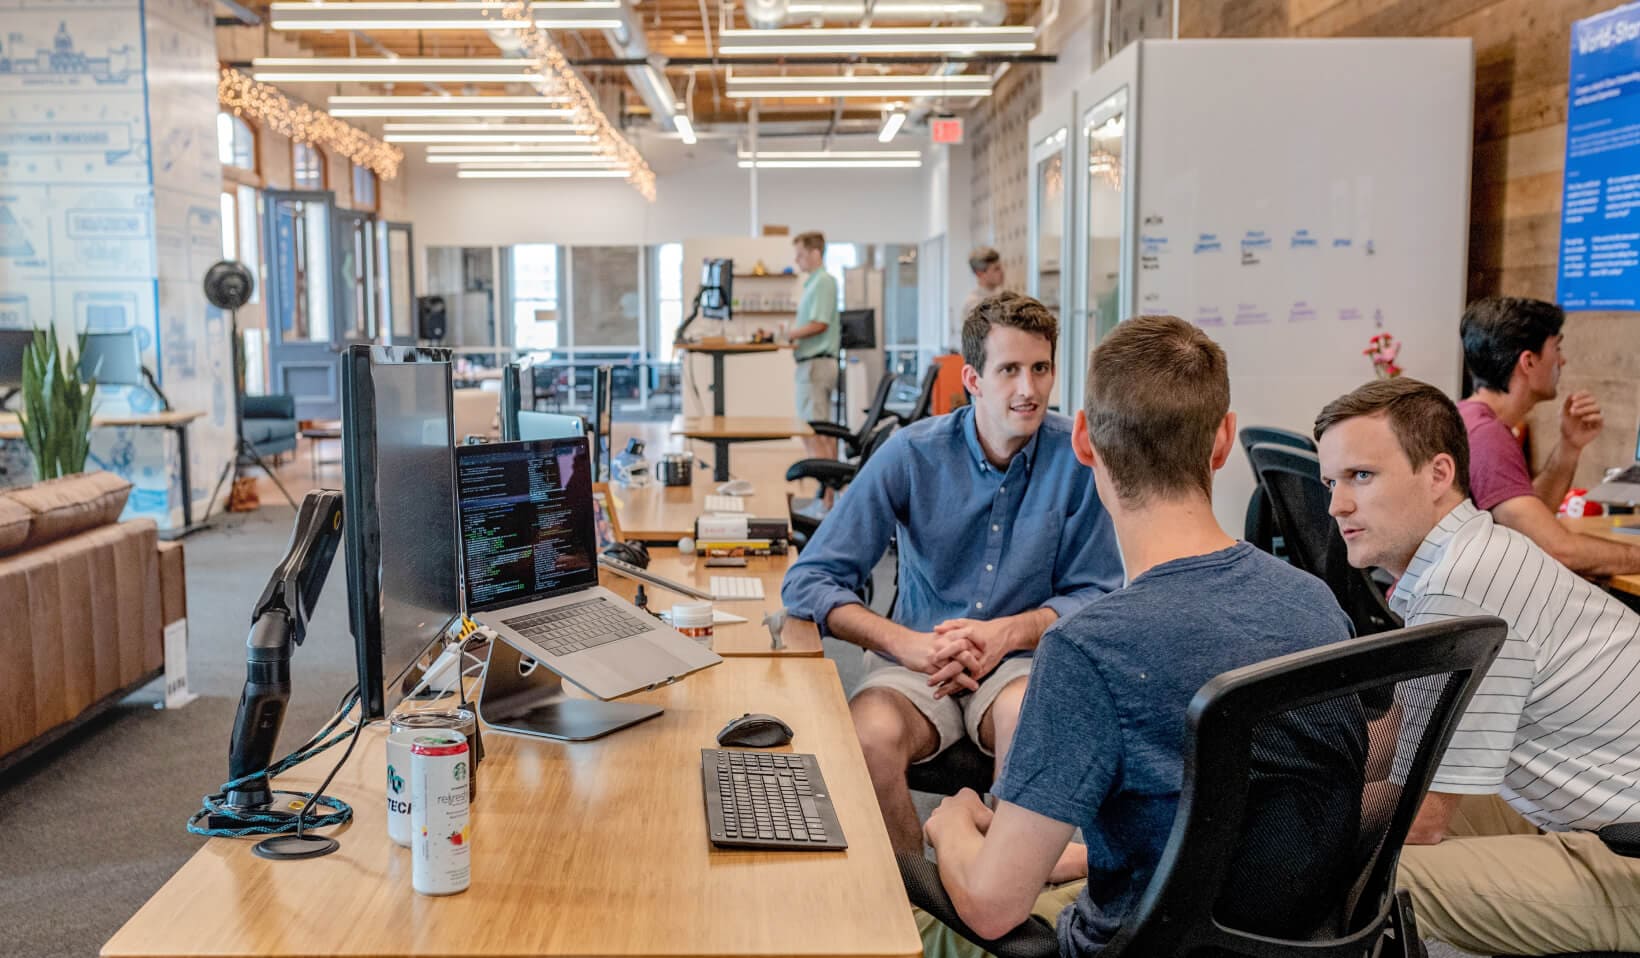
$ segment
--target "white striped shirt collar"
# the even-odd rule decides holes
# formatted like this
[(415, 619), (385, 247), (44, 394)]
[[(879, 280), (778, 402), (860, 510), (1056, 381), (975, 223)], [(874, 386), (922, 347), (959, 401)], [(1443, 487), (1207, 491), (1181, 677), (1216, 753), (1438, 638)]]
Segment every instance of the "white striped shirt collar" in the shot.
[(1397, 582), (1389, 599), (1391, 608), (1404, 617), (1408, 607), (1421, 590), (1423, 576), (1433, 567), (1448, 544), (1470, 523), (1478, 521), (1491, 524), (1490, 513), (1478, 510), (1470, 499), (1466, 498), (1441, 519), (1423, 540), (1404, 574)]

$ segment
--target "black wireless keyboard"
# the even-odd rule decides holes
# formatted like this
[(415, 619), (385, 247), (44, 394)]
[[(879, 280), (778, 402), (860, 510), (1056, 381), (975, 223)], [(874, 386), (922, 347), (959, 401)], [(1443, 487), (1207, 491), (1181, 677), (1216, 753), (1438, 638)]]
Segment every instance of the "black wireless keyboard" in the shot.
[(714, 846), (801, 850), (839, 850), (848, 848), (814, 755), (704, 748), (701, 753), (703, 786), (709, 836)]

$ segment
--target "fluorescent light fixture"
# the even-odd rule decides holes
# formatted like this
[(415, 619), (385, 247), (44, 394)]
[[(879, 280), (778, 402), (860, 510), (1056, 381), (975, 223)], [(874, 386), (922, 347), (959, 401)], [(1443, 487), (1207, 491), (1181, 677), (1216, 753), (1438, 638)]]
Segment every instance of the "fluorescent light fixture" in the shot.
[(460, 164), (459, 170), (504, 170), (509, 171), (554, 170), (567, 173), (617, 170), (623, 173), (630, 172), (627, 167), (617, 162), (588, 163), (584, 161), (579, 165), (545, 164), (520, 161), (512, 162), (501, 162), (488, 161), (484, 162)]
[(475, 144), (449, 145), (434, 144), (425, 147), (429, 156), (445, 154), (544, 155), (603, 155), (601, 148), (594, 144), (583, 143), (570, 145), (540, 144), (521, 144), (506, 142), (486, 142)]
[(257, 58), (252, 61), (253, 72), (257, 80), (277, 83), (332, 82), (520, 83), (539, 77), (537, 61), (527, 59), (493, 58), (432, 58), (418, 57), (382, 58)]
[(551, 167), (583, 165), (608, 167), (618, 163), (615, 159), (599, 154), (582, 154), (538, 155), (522, 154), (514, 156), (478, 153), (474, 154), (440, 154), (426, 156), (426, 162), (437, 165), (468, 164), (488, 166), (507, 165)]
[(613, 0), (575, 0), (571, 2), (538, 2), (528, 5), (529, 19), (514, 19), (504, 16), (505, 2), (448, 2), (444, 0), (424, 0), (420, 2), (346, 2), (342, 3), (278, 2), (271, 4), (270, 23), (274, 30), (305, 31), (375, 30), (436, 30), (523, 29), (531, 24), (546, 29), (618, 29), (622, 23), (619, 4)]
[(1033, 52), (1036, 47), (1035, 28), (1030, 26), (999, 26), (995, 27), (906, 27), (750, 29), (723, 30), (717, 52), (722, 55), (884, 54), (888, 53), (933, 54), (1018, 53)]
[(567, 107), (553, 105), (569, 102), (567, 97), (557, 96), (332, 96), (328, 102), (328, 110), (333, 116), (359, 118), (422, 118), (445, 117), (468, 118), (539, 118), (572, 117), (576, 111)]
[(464, 179), (508, 179), (581, 178), (627, 178), (631, 174), (625, 169), (606, 170), (457, 170), (457, 177)]
[(763, 99), (943, 96), (957, 98), (992, 95), (993, 78), (987, 74), (963, 74), (948, 76), (922, 74), (900, 75), (810, 76), (744, 76), (731, 73), (727, 79), (727, 93), (733, 99)]
[(503, 138), (515, 133), (558, 133), (562, 134), (588, 132), (595, 128), (590, 124), (554, 123), (390, 123), (383, 124), (383, 133), (481, 133), (492, 134)]
[(755, 162), (751, 160), (738, 160), (738, 167), (742, 169), (772, 169), (915, 169), (922, 166), (921, 160), (838, 160), (834, 161), (812, 160), (764, 160), (760, 159)]
[(697, 143), (698, 139), (691, 120), (686, 114), (678, 113), (674, 118), (674, 125), (684, 144), (693, 145)]
[[(879, 22), (886, 17), (897, 19), (975, 19), (986, 14), (986, 5), (980, 0), (929, 0), (922, 2), (915, 0), (894, 0), (873, 4), (870, 12)], [(868, 12), (864, 0), (790, 0), (785, 9), (789, 20), (859, 18)]]
[(764, 160), (824, 160), (828, 159), (881, 160), (921, 160), (921, 151), (915, 150), (786, 151), (759, 151), (755, 154), (744, 150), (738, 150), (737, 157), (743, 160), (758, 159), (760, 166)]
[(589, 134), (519, 134), (497, 135), (470, 134), (418, 133), (388, 133), (383, 135), (382, 140), (389, 143), (420, 144), (548, 143), (593, 143), (596, 138)]
[(906, 122), (907, 114), (901, 111), (895, 111), (888, 115), (878, 136), (879, 143), (888, 143), (892, 141)]

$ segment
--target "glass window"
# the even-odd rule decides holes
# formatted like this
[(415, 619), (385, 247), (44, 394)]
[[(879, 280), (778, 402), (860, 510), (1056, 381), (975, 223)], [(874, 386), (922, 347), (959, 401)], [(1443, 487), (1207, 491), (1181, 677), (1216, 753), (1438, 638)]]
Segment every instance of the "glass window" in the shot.
[(263, 275), (260, 243), (262, 223), (260, 212), (261, 198), (258, 189), (247, 185), (240, 185), (236, 187), (237, 227), (237, 243), (238, 259), (249, 268), (255, 280), (248, 303), (261, 302)]
[(852, 243), (828, 243), (823, 256), (823, 267), (835, 278), (839, 310), (844, 306), (844, 286), (845, 282), (844, 271), (860, 265), (860, 246)]
[(292, 180), (294, 188), (300, 190), (322, 190), (326, 188), (326, 160), (322, 151), (310, 144), (304, 143), (292, 143)]
[(1086, 114), (1084, 120), (1084, 135), (1087, 146), (1088, 185), (1086, 297), (1092, 326), (1101, 338), (1119, 323), (1121, 294), (1120, 276), (1124, 199), (1124, 160), (1126, 93), (1125, 88), (1109, 97)]
[(642, 295), (641, 247), (633, 246), (593, 246), (573, 248), (570, 253), (573, 264), (572, 300), (573, 344), (577, 349), (607, 347), (637, 349), (641, 343)]
[(656, 246), (656, 265), (658, 333), (655, 352), (659, 362), (668, 363), (674, 361), (673, 348), (674, 334), (684, 317), (683, 288), (683, 248), (681, 243), (666, 243)]
[(253, 172), (257, 169), (256, 158), (256, 142), (254, 129), (243, 118), (221, 110), (217, 119), (218, 154), (220, 164)]
[(352, 169), (352, 181), (353, 205), (355, 209), (374, 211), (378, 210), (377, 177), (370, 169), (355, 165)]
[(511, 290), (510, 310), (514, 328), (514, 346), (527, 349), (555, 349), (568, 338), (560, 333), (561, 328), (558, 297), (558, 263), (559, 249), (556, 244), (520, 244), (508, 249)]
[(220, 220), (222, 255), (224, 260), (237, 260), (237, 243), (238, 221), (236, 210), (236, 197), (233, 192), (225, 191), (220, 194)]

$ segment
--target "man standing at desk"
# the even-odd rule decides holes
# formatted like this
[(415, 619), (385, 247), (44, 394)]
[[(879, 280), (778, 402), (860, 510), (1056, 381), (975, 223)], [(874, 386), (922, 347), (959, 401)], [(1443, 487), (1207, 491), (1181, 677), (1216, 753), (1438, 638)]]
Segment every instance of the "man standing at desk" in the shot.
[(1001, 261), (1001, 255), (994, 247), (982, 246), (974, 249), (969, 256), (968, 263), (975, 277), (976, 286), (966, 297), (957, 320), (959, 346), (961, 328), (968, 315), (980, 302), (1001, 291), (1005, 278), (1005, 273)]
[[(837, 283), (823, 265), (825, 242), (823, 233), (812, 231), (799, 234), (793, 241), (795, 266), (806, 275), (794, 326), (788, 337), (795, 343), (797, 419), (805, 422), (831, 421), (834, 415), (832, 403), (838, 375), (837, 365), (840, 336)], [(803, 439), (808, 458), (836, 459), (837, 447), (835, 438), (806, 434)]]
[(1533, 299), (1498, 297), (1479, 300), (1469, 306), (1460, 322), (1465, 361), (1476, 391), (1457, 406), (1467, 428), (1470, 456), (1468, 481), (1476, 507), (1491, 512), (1498, 523), (1523, 534), (1563, 564), (1581, 575), (1613, 575), (1640, 572), (1640, 548), (1573, 532), (1556, 521), (1556, 513), (1571, 484), (1583, 448), (1599, 434), (1603, 424), (1600, 406), (1590, 394), (1577, 391), (1566, 398), (1560, 409), (1560, 437), (1538, 477), (1531, 477), (1523, 451), (1511, 432), (1522, 423), (1535, 405), (1555, 399), (1564, 356), (1561, 352), (1564, 312), (1554, 304)]
[[(966, 735), (1003, 763), (1031, 666), (1031, 654), (1046, 628), (1122, 582), (1122, 568), (1110, 522), (1095, 493), (1092, 473), (1076, 464), (1067, 418), (1046, 411), (1055, 381), (1056, 319), (1041, 303), (1013, 292), (988, 299), (965, 321), (963, 382), (972, 403), (948, 415), (930, 418), (898, 432), (868, 461), (786, 576), (781, 596), (789, 612), (865, 649), (867, 676), (849, 706), (892, 842), (897, 851), (920, 851), (922, 834), (905, 776), (909, 765), (930, 760)], [(863, 587), (896, 534), (899, 553), (899, 592), (891, 621), (874, 614), (861, 601)]]

